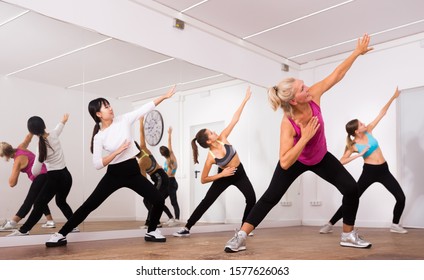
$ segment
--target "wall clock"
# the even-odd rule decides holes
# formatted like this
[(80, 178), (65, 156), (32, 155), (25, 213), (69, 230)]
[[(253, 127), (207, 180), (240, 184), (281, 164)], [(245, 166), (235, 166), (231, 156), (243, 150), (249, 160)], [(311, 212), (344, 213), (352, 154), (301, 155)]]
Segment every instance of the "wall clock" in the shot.
[(156, 146), (160, 141), (163, 135), (164, 127), (163, 120), (162, 116), (160, 112), (156, 110), (153, 110), (148, 113), (145, 117), (144, 129), (145, 137), (147, 143), (152, 146)]

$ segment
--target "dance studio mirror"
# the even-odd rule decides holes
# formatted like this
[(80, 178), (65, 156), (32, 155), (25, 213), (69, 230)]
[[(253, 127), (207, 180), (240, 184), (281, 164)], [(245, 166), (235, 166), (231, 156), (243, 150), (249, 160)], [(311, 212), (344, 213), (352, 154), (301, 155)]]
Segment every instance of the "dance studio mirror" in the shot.
[[(22, 142), (27, 133), (26, 121), (30, 116), (39, 115), (44, 119), (48, 131), (53, 129), (65, 113), (69, 113), (69, 119), (60, 137), (68, 168), (73, 178), (73, 184), (67, 200), (74, 212), (94, 189), (106, 170), (94, 170), (89, 149), (94, 122), (88, 114), (87, 105), (89, 101), (100, 96), (108, 99), (113, 107), (116, 115), (127, 112), (147, 100), (166, 92), (172, 85), (177, 84), (179, 91), (189, 92), (196, 89), (224, 83), (235, 83), (232, 78), (189, 63), (82, 28), (44, 16), (34, 12), (0, 1), (0, 37), (2, 44), (2, 50), (0, 54), (0, 90), (2, 98), (2, 104), (0, 128), (0, 141), (5, 141), (16, 147)], [(121, 189), (109, 198), (87, 218), (87, 222), (109, 222), (106, 227), (99, 226), (88, 229), (84, 224), (80, 225), (80, 230), (116, 230), (124, 228), (137, 228), (145, 222), (138, 219), (145, 210), (141, 199), (128, 189)], [(4, 220), (12, 218), (23, 202), (31, 183), (25, 174), (21, 173), (17, 185), (13, 188), (9, 187), (8, 181), (13, 165), (13, 158), (8, 162), (1, 160), (0, 169), (0, 218)], [(65, 218), (56, 205), (54, 199), (48, 204), (59, 228), (65, 221)], [(48, 234), (58, 229), (41, 228), (41, 223), (46, 222), (43, 216), (39, 223), (31, 230), (31, 234)], [(28, 149), (35, 151), (38, 144), (38, 137), (33, 137)], [(154, 153), (160, 163), (165, 159), (160, 156), (157, 145)], [(115, 225), (114, 221), (136, 221), (123, 227), (121, 222)], [(165, 128), (161, 145), (166, 145), (167, 132)], [(168, 102), (180, 102), (183, 96), (175, 96), (174, 100)], [(138, 126), (135, 126), (135, 139), (138, 139)], [(164, 122), (166, 126), (170, 115), (165, 115)], [(6, 236), (9, 232), (0, 232), (0, 236)]]

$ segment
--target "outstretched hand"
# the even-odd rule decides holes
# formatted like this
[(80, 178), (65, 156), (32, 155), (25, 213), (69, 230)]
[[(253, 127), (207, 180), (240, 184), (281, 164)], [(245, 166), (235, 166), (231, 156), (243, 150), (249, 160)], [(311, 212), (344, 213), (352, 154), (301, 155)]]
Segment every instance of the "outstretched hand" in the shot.
[(396, 87), (395, 94), (394, 92), (393, 98), (398, 98), (400, 95), (400, 90), (399, 92), (398, 87)]
[(175, 94), (176, 85), (174, 85), (164, 96), (165, 99), (167, 99), (171, 97)]
[(251, 90), (249, 85), (246, 91), (245, 101), (246, 99), (246, 101), (250, 99), (251, 95)]
[(61, 122), (64, 124), (66, 124), (66, 122), (67, 122), (69, 118), (69, 114), (67, 113), (63, 115)]
[(357, 54), (363, 55), (370, 51), (374, 49), (373, 47), (369, 47), (370, 37), (368, 34), (363, 34), (365, 35), (361, 38), (359, 38), (357, 44), (356, 49), (355, 51), (359, 53)]

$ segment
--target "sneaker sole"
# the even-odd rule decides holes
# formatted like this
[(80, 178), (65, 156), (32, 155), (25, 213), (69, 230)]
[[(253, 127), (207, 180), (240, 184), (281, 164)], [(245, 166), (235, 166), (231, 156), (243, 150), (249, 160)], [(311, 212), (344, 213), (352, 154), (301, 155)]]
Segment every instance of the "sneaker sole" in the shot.
[(189, 234), (183, 234), (185, 235), (177, 234), (173, 234), (174, 237), (188, 237), (191, 235)]
[(63, 246), (67, 245), (67, 240), (60, 240), (62, 241), (54, 242), (47, 242), (45, 243), (46, 247), (56, 247)]
[(405, 234), (409, 232), (407, 231), (403, 232), (392, 230), (390, 230), (390, 232), (395, 233), (401, 234)]
[(166, 238), (156, 239), (158, 238), (153, 237), (149, 237), (145, 236), (144, 239), (145, 241), (150, 242), (166, 242)]
[(344, 242), (340, 242), (340, 245), (344, 247), (349, 247), (356, 248), (367, 249), (372, 247), (372, 244), (368, 244), (367, 246), (361, 246), (350, 243)]
[(45, 228), (56, 228), (56, 226), (47, 226), (43, 225), (40, 227)]
[(230, 253), (235, 253), (237, 252), (246, 250), (246, 248), (247, 247), (244, 246), (240, 247), (236, 250), (232, 249), (229, 247), (225, 247), (224, 250), (225, 252)]

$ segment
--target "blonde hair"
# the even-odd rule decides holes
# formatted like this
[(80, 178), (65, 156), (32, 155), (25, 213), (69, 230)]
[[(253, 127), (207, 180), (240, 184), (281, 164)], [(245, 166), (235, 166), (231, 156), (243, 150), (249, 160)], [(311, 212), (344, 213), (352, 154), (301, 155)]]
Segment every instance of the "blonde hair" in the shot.
[(14, 155), (16, 151), (9, 143), (5, 142), (0, 142), (0, 157), (5, 157), (6, 161), (7, 161)]
[(289, 101), (293, 99), (295, 95), (295, 91), (293, 85), (296, 79), (292, 77), (288, 78), (284, 78), (279, 84), (268, 89), (268, 99), (271, 104), (271, 106), (274, 111), (281, 107), (284, 113), (291, 117), (293, 114), (293, 109), (289, 102)]

